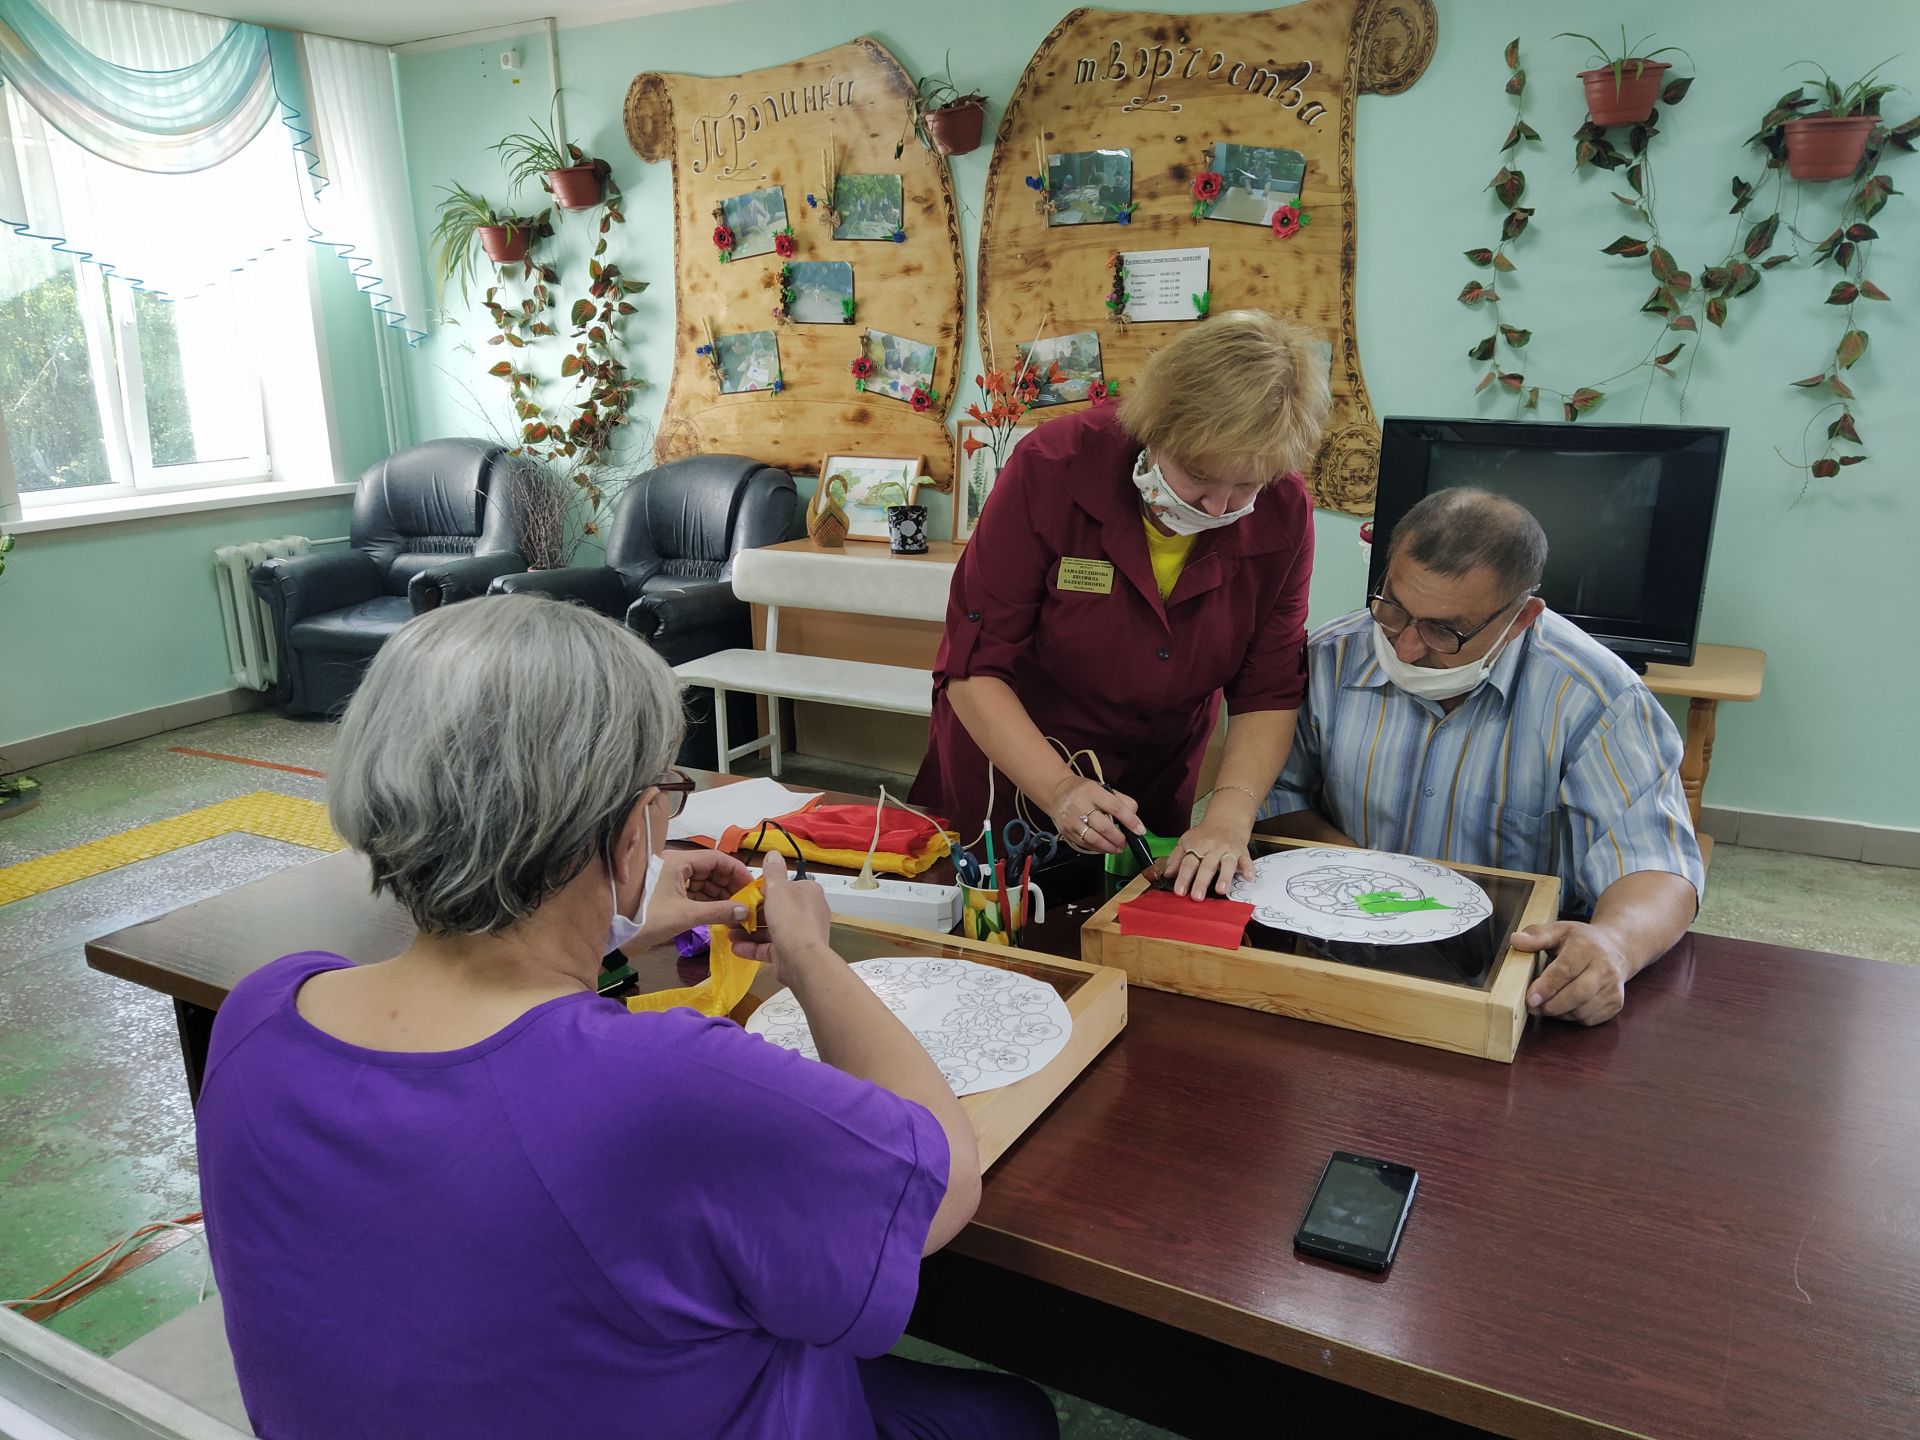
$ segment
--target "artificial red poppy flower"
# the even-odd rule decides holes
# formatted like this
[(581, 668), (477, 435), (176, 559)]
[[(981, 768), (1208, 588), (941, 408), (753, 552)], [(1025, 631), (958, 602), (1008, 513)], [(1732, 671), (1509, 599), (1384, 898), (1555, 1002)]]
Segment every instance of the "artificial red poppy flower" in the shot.
[(716, 249), (731, 250), (735, 242), (735, 236), (731, 229), (723, 224), (715, 227), (712, 233), (712, 239)]
[(791, 257), (797, 254), (797, 241), (794, 236), (787, 234), (777, 234), (774, 238), (775, 251), (777, 255), (784, 258)]
[(1192, 192), (1197, 199), (1210, 202), (1218, 198), (1222, 191), (1225, 179), (1219, 172), (1203, 171), (1196, 174), (1192, 182)]
[(908, 397), (911, 408), (917, 412), (923, 412), (931, 408), (933, 401), (931, 394), (925, 388), (916, 386)]
[(1290, 238), (1298, 232), (1301, 227), (1301, 215), (1297, 207), (1290, 205), (1281, 205), (1274, 212), (1271, 223), (1273, 233), (1280, 238)]
[(865, 380), (873, 374), (873, 366), (871, 360), (863, 355), (853, 360), (849, 365), (850, 372), (854, 377)]
[(1094, 381), (1089, 385), (1088, 394), (1088, 399), (1097, 403), (1107, 398), (1108, 388), (1104, 381)]

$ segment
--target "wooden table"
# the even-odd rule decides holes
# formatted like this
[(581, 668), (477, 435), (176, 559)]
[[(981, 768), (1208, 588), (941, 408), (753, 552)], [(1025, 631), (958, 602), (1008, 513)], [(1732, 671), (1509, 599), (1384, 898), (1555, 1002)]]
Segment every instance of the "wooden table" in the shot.
[[(1745, 702), (1757, 699), (1763, 684), (1766, 657), (1764, 651), (1737, 647), (1698, 645), (1693, 663), (1687, 666), (1649, 664), (1644, 679), (1653, 694), (1688, 698), (1689, 704), (1681, 776), (1695, 830), (1699, 832), (1704, 789), (1713, 751), (1718, 703), (1724, 700)], [(1704, 834), (1698, 834), (1704, 856), (1711, 857), (1712, 839)]]
[[(1920, 973), (1885, 964), (1696, 936), (1632, 983), (1623, 1017), (1593, 1031), (1536, 1020), (1511, 1067), (1184, 997), (1134, 990), (1126, 1033), (996, 1167), (975, 1221), (930, 1269), (924, 1334), (954, 1336), (991, 1279), (1074, 1301), (1076, 1323), (1001, 1352), (1036, 1314), (1001, 1307), (974, 1317), (975, 1352), (1052, 1379), (1076, 1346), (1099, 1353), (1074, 1389), (1124, 1403), (1128, 1386), (1177, 1361), (1187, 1397), (1157, 1419), (1192, 1435), (1282, 1433), (1304, 1411), (1265, 1377), (1225, 1421), (1190, 1422), (1244, 1362), (1273, 1376), (1326, 1377), (1356, 1406), (1374, 1395), (1508, 1436), (1911, 1437), (1920, 1431)], [(345, 852), (305, 864), (88, 944), (89, 963), (175, 997), (191, 1065), (213, 1010), (240, 976), (286, 950), (327, 947), (370, 961), (401, 949), (410, 931), (398, 909), (367, 897), (363, 862)], [(1384, 1280), (1294, 1256), (1289, 1242), (1326, 1155), (1339, 1147), (1415, 1164), (1423, 1180), (1397, 1263)], [(1033, 948), (1071, 952), (1085, 907), (1061, 921), (1054, 906)], [(1136, 1354), (1109, 1340), (1132, 1325), (1168, 1337)], [(1403, 1418), (1359, 1433), (1421, 1434)]]

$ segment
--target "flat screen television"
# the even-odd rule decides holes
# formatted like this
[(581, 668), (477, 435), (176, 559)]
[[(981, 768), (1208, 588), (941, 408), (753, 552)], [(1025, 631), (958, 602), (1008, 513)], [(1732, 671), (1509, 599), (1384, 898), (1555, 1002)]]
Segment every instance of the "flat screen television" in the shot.
[(1724, 428), (1654, 425), (1571, 424), (1389, 417), (1384, 422), (1368, 593), (1375, 593), (1383, 579), (1392, 528), (1424, 496), (1447, 487), (1474, 487), (1503, 495), (1526, 507), (1542, 524), (1551, 546), (1541, 593), (1545, 602), (1641, 671), (1650, 662), (1690, 664), (1696, 640), (1727, 435)]

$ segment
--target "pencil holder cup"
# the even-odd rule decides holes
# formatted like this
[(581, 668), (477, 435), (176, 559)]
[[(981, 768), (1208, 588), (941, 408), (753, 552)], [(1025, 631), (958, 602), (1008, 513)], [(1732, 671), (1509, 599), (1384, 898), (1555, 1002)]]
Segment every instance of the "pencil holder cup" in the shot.
[[(1006, 919), (1001, 910), (997, 889), (962, 885), (961, 933), (965, 938), (1003, 945), (1011, 944)], [(1045, 914), (1044, 896), (1038, 886), (1028, 885), (1030, 913), (1024, 919), (1026, 924), (1044, 923)], [(1010, 889), (1009, 904), (1018, 904), (1017, 900)]]

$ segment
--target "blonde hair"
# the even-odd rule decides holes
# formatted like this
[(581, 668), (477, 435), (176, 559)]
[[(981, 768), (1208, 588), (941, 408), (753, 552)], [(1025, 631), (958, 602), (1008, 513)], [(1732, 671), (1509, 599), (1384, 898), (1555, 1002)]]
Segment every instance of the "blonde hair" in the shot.
[(1120, 420), (1130, 434), (1148, 448), (1165, 452), (1183, 467), (1212, 475), (1231, 474), (1253, 464), (1269, 466), (1276, 475), (1308, 469), (1318, 449), (1330, 406), (1329, 386), (1315, 347), (1316, 335), (1303, 325), (1258, 310), (1242, 309), (1212, 315), (1151, 355), (1133, 389), (1120, 403)]

